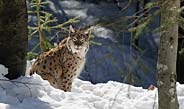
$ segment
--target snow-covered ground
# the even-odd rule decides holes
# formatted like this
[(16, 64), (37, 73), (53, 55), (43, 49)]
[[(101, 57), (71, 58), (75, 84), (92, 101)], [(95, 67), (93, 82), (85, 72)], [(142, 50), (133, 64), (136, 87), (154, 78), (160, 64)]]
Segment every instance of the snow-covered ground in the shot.
[[(0, 65), (0, 109), (157, 109), (157, 89), (151, 90), (143, 89), (140, 87), (136, 87), (129, 85), (121, 83), (110, 81), (104, 84), (98, 84), (94, 85), (89, 82), (76, 79), (73, 85), (72, 92), (64, 92), (60, 90), (56, 89), (49, 85), (49, 83), (41, 78), (39, 75), (35, 74), (31, 77), (29, 76), (21, 77), (17, 79), (10, 82), (3, 75), (9, 72), (3, 65)], [(177, 83), (177, 89), (178, 97), (180, 105), (180, 109), (184, 109), (184, 85)]]

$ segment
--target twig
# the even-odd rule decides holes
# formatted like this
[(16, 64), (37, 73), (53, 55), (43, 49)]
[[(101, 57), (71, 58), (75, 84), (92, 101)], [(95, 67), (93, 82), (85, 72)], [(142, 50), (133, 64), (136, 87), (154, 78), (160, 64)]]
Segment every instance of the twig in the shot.
[[(122, 7), (121, 12), (127, 10), (125, 9), (129, 9), (128, 8), (132, 2), (132, 0), (128, 0), (128, 4), (123, 8)], [(117, 1), (118, 2), (118, 6), (121, 6), (119, 4), (120, 0), (119, 2)]]
[[(120, 14), (127, 9), (128, 9), (128, 8), (132, 2), (132, 0), (129, 0), (127, 5), (122, 9), (118, 12), (111, 15), (111, 16), (115, 16), (116, 17), (112, 17), (107, 20), (112, 24), (111, 22), (115, 20), (113, 19), (115, 19), (119, 18), (116, 16), (120, 16), (118, 15)], [(101, 25), (105, 26), (107, 26), (102, 24), (104, 23), (99, 23), (108, 17), (103, 17), (101, 18), (102, 20), (96, 22), (95, 24), (89, 26), (95, 26), (93, 27)]]
[(44, 52), (43, 45), (43, 39), (42, 28), (40, 18), (41, 20), (39, 11), (40, 7), (40, 0), (36, 0), (36, 8), (37, 22), (37, 27), (38, 25), (37, 30), (39, 33), (39, 39), (40, 43), (39, 41), (40, 45), (41, 52)]
[[(153, 9), (154, 8), (150, 8), (148, 9), (141, 14), (140, 14), (138, 18), (136, 19), (131, 23), (127, 26), (128, 28), (133, 25), (141, 19), (139, 18), (141, 18), (147, 13)], [(145, 10), (145, 9), (144, 8), (144, 10)]]

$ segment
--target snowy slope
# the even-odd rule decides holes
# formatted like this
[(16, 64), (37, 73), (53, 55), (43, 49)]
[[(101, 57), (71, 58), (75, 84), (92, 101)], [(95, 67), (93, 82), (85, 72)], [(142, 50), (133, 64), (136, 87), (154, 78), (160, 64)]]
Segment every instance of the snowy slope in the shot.
[[(0, 79), (1, 77), (0, 86), (0, 109), (157, 109), (157, 89), (150, 91), (146, 89), (142, 89), (141, 87), (136, 87), (121, 83), (110, 81), (105, 84), (98, 84), (94, 85), (89, 82), (76, 79), (73, 85), (72, 92), (64, 92), (60, 90), (56, 89), (49, 85), (49, 83), (41, 78), (39, 75), (34, 74), (33, 76), (21, 77), (11, 82), (2, 76), (8, 72), (6, 68), (2, 65), (0, 65)], [(178, 97), (180, 104), (180, 109), (184, 109), (184, 85), (177, 84), (178, 92)]]

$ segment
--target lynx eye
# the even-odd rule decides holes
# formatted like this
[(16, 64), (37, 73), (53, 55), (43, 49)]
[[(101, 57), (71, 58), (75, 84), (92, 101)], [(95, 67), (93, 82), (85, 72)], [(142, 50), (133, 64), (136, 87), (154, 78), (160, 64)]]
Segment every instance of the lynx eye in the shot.
[(79, 41), (83, 42), (85, 41), (85, 40), (84, 38)]
[(77, 41), (77, 38), (75, 37), (71, 38), (74, 40), (72, 41)]

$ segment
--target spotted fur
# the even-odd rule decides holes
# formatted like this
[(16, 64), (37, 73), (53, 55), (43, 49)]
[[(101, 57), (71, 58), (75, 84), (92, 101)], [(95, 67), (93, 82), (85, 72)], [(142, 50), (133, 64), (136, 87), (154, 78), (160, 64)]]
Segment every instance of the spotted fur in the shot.
[(33, 75), (31, 74), (36, 73), (40, 75), (43, 79), (48, 80), (51, 85), (56, 88), (61, 89), (65, 91), (71, 91), (71, 88), (74, 77), (75, 78), (79, 75), (84, 66), (86, 58), (85, 57), (87, 52), (89, 48), (89, 31), (76, 30), (71, 27), (70, 25), (70, 31), (69, 36), (62, 41), (57, 47), (52, 49), (49, 51), (42, 54), (38, 57), (37, 58), (33, 65), (31, 70), (30, 71), (30, 75)]

